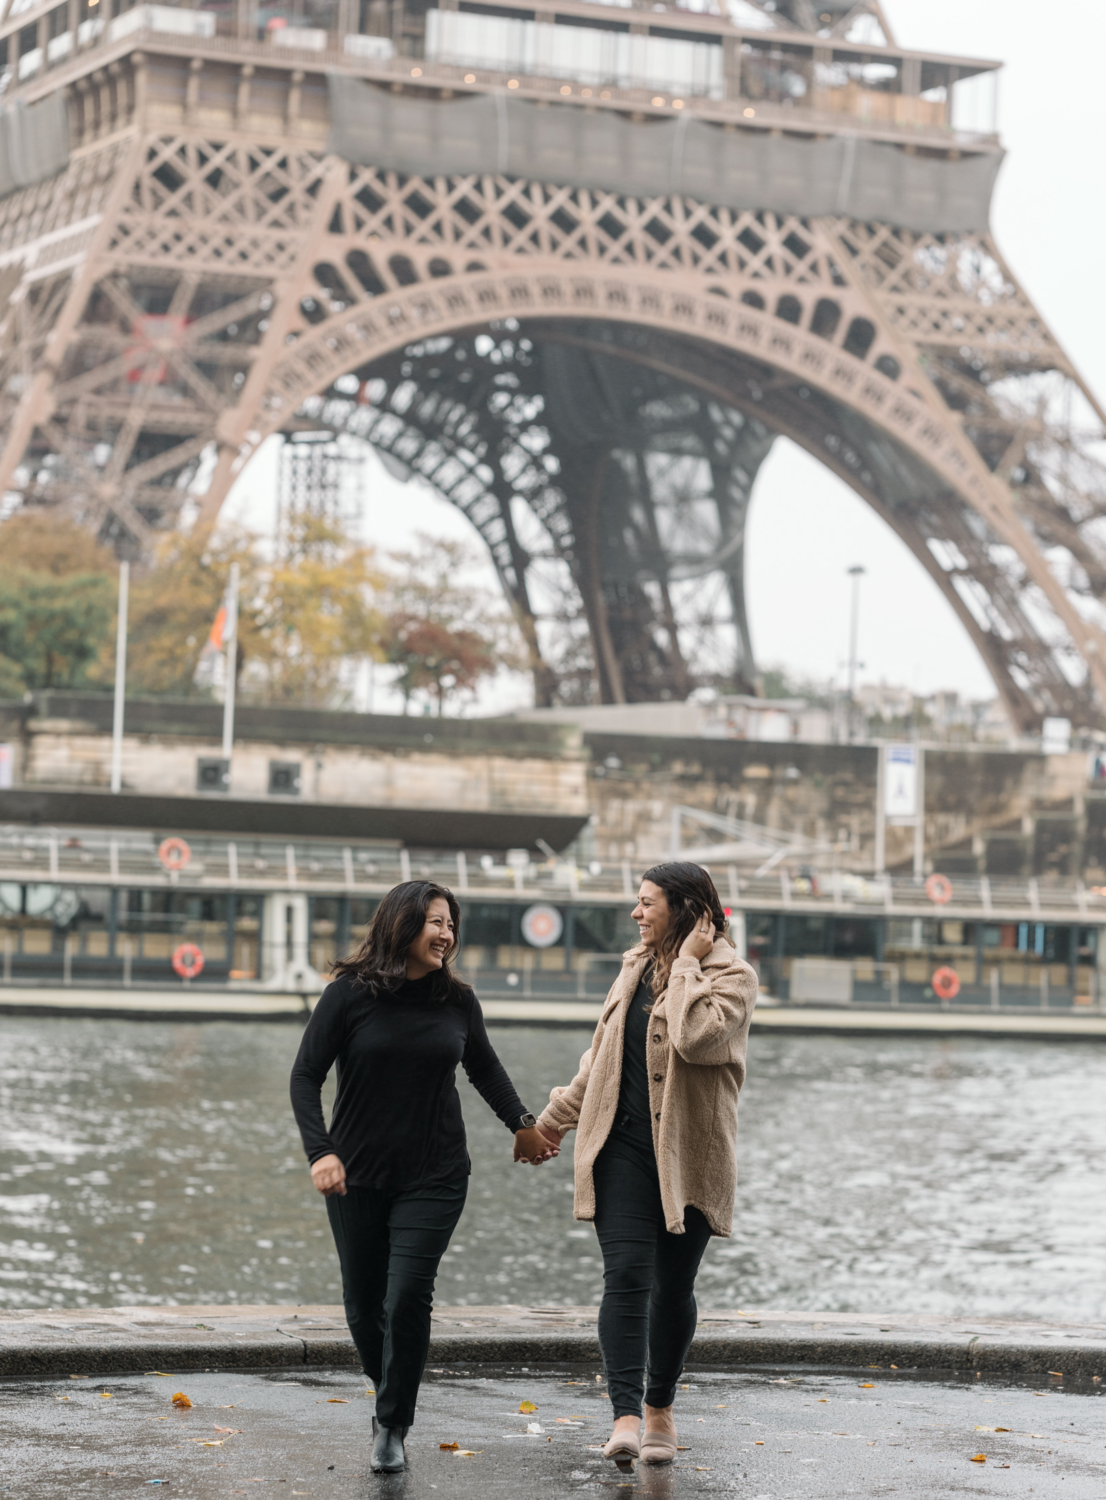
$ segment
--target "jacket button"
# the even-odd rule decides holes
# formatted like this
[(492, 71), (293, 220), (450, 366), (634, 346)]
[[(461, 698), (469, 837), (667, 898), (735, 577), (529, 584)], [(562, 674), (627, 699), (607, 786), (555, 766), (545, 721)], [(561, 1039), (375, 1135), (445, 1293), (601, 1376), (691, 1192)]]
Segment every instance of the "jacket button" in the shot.
[(653, 1080), (658, 1082), (662, 1081), (662, 1074), (657, 1073), (653, 1075)]
[(661, 1035), (657, 1034), (652, 1038), (655, 1043), (661, 1043), (662, 1039)]
[(661, 1116), (660, 1112), (656, 1112), (655, 1117), (658, 1121), (661, 1117)]

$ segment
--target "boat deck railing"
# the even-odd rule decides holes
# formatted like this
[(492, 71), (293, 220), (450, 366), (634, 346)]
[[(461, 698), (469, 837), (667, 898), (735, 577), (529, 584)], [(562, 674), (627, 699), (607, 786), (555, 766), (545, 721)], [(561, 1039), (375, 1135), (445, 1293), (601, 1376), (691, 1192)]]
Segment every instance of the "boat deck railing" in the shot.
[[(524, 849), (491, 854), (470, 851), (426, 852), (381, 844), (156, 834), (10, 826), (0, 830), (0, 882), (214, 890), (285, 891), (377, 897), (402, 880), (433, 879), (465, 893), (510, 902), (617, 904), (635, 898), (644, 862), (536, 858)], [(922, 878), (781, 867), (759, 876), (732, 864), (709, 866), (723, 900), (736, 911), (846, 911), (857, 914), (1106, 924), (1106, 887), (1041, 880), (957, 875)]]

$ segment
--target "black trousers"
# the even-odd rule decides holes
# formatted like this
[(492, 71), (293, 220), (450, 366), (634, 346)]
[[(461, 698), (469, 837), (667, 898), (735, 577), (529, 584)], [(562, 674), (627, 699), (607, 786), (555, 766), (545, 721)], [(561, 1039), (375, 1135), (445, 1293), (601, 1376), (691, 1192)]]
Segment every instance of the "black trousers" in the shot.
[(604, 1286), (598, 1330), (614, 1418), (641, 1415), (643, 1398), (652, 1407), (665, 1407), (673, 1403), (678, 1379), (696, 1329), (695, 1279), (711, 1230), (700, 1210), (686, 1207), (684, 1235), (668, 1233), (662, 1209), (657, 1165), (649, 1126), (637, 1129), (629, 1122), (618, 1122), (595, 1163), (596, 1229), (604, 1260)]
[(381, 1425), (407, 1427), (413, 1422), (417, 1396), (429, 1347), (433, 1291), (439, 1263), (463, 1210), (467, 1191), (467, 1177), (451, 1183), (392, 1193), (370, 1188), (349, 1188), (345, 1196), (333, 1195), (325, 1200), (341, 1267), (345, 1311), (350, 1331), (365, 1372), (376, 1388), (376, 1415)]

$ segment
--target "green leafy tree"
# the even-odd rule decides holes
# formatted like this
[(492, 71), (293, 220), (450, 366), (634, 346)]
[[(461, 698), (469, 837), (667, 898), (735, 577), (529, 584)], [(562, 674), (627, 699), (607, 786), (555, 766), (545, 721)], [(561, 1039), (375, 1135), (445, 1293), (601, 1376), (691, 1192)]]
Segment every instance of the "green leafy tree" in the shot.
[(467, 582), (466, 575), (474, 560), (473, 551), (463, 543), (418, 533), (416, 550), (391, 555), (397, 568), (386, 581), (389, 609), (383, 644), (385, 660), (399, 668), (396, 683), (404, 698), (405, 712), (413, 695), (424, 690), (435, 704), (440, 717), (449, 698), (476, 691), (480, 683), (504, 668), (523, 670), (526, 658), (514, 621), (496, 602)]
[(208, 695), (196, 685), (196, 665), (226, 591), (232, 561), (240, 563), (240, 596), (247, 606), (239, 612), (239, 664), (248, 657), (258, 634), (249, 604), (260, 585), (261, 566), (254, 538), (245, 532), (221, 529), (216, 535), (173, 535), (165, 539), (152, 567), (143, 570), (133, 578), (129, 614), (128, 693), (190, 697)]
[(73, 688), (97, 683), (103, 654), (112, 637), (115, 621), (117, 564), (111, 553), (74, 521), (43, 511), (19, 512), (0, 526), (0, 697), (17, 697), (29, 690)]
[(381, 658), (384, 621), (376, 601), (382, 582), (371, 551), (347, 535), (339, 525), (317, 516), (293, 517), (281, 541), (281, 557), (261, 571), (255, 595), (243, 606), (250, 614), (251, 628), (243, 680), (244, 691), (266, 701), (334, 706), (341, 697), (342, 664), (355, 657)]
[(111, 633), (115, 612), (115, 599), (111, 580), (103, 574), (73, 574), (65, 578), (7, 565), (0, 567), (0, 685), (7, 696), (26, 690), (74, 688), (88, 683), (90, 672)]
[(415, 692), (425, 690), (437, 704), (438, 716), (442, 715), (444, 702), (453, 694), (475, 690), (483, 678), (494, 675), (500, 664), (494, 645), (474, 631), (464, 628), (452, 630), (438, 622), (396, 612), (389, 619), (386, 640), (386, 659), (400, 669), (395, 683), (403, 695), (406, 708)]

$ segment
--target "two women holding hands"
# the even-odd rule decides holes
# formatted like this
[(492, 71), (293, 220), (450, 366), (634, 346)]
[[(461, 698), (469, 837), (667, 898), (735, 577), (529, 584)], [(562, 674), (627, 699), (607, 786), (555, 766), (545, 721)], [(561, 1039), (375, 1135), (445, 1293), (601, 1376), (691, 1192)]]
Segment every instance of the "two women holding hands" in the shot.
[[(576, 1128), (574, 1216), (595, 1222), (605, 1265), (599, 1334), (615, 1421), (605, 1452), (612, 1459), (670, 1463), (678, 1451), (672, 1410), (677, 1380), (696, 1328), (695, 1278), (708, 1238), (730, 1233), (736, 1178), (737, 1103), (756, 988), (755, 972), (736, 955), (713, 881), (699, 866), (675, 861), (646, 872), (633, 916), (641, 931), (604, 1003), (595, 1033), (573, 1082), (552, 1092), (550, 1104), (535, 1124), (492, 1049), (475, 995), (449, 971), (458, 946), (459, 910), (451, 892), (427, 882), (408, 882), (392, 890), (380, 905), (361, 950), (341, 963), (311, 1016), (292, 1075), (292, 1101), (317, 1188), (325, 1195), (342, 1271), (344, 1304), (355, 1346), (377, 1393), (372, 1468), (399, 1470), (428, 1348), (434, 1278), (464, 1204), (470, 1166), (454, 1078), (457, 1062), (515, 1138), (514, 1160), (540, 1164), (558, 1153), (563, 1134)], [(329, 1132), (321, 1108), (320, 1085), (336, 1061), (339, 1085)]]

